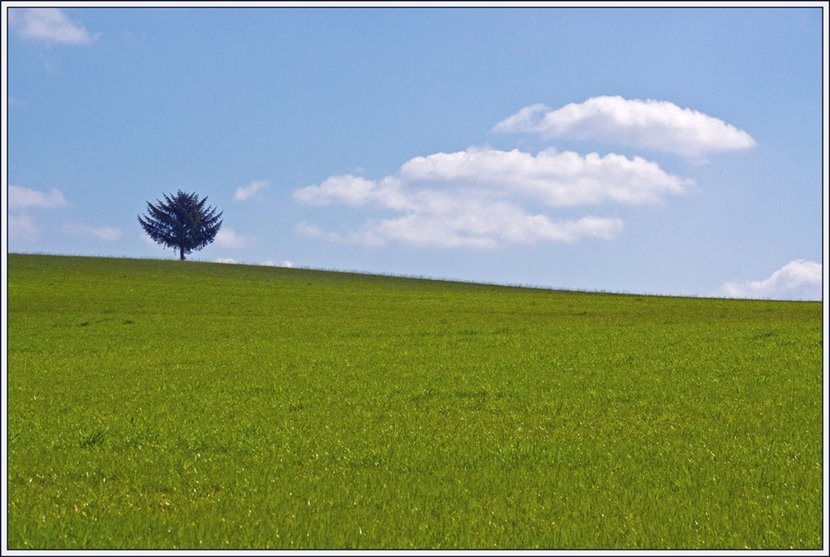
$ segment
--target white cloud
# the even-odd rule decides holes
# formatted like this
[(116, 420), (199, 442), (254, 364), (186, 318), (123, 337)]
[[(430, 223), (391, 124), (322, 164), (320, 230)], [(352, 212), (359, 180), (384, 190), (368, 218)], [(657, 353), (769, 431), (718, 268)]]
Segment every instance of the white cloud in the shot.
[(537, 103), (522, 108), (516, 113), (506, 118), (495, 125), (492, 131), (498, 133), (542, 133), (542, 122), (551, 109), (542, 103)]
[(784, 299), (822, 300), (822, 267), (820, 263), (803, 260), (793, 260), (774, 272), (766, 279), (754, 281), (738, 281), (724, 283), (715, 295), (738, 298)]
[(47, 209), (63, 207), (68, 205), (62, 193), (56, 189), (46, 192), (12, 184), (8, 189), (8, 207), (10, 212), (8, 219), (10, 240), (27, 242), (35, 240), (40, 234), (42, 230), (33, 217), (26, 213), (27, 209)]
[(273, 261), (267, 261), (262, 263), (263, 266), (277, 267), (288, 268), (292, 268), (295, 266), (293, 262), (289, 260), (285, 260), (278, 264)]
[(25, 214), (11, 214), (8, 219), (8, 232), (10, 241), (19, 241), (28, 242), (34, 240), (39, 234), (41, 229), (36, 223), (33, 217)]
[(252, 238), (240, 234), (231, 228), (223, 227), (216, 233), (215, 241), (218, 246), (225, 248), (240, 248), (245, 247), (251, 244)]
[(490, 149), (469, 149), (461, 152), (436, 154), (425, 157), (414, 157), (400, 168), (401, 178), (410, 183), (436, 181), (457, 186), (471, 186), (527, 196), (551, 206), (570, 206), (599, 203), (609, 201), (635, 205), (660, 201), (664, 195), (682, 193), (693, 182), (666, 173), (657, 164), (638, 157), (629, 158), (614, 153), (603, 156), (593, 153), (583, 156), (571, 151), (561, 152), (550, 148), (535, 155), (515, 149), (509, 152)]
[(692, 181), (666, 173), (656, 164), (638, 157), (630, 158), (616, 154), (600, 155), (593, 153), (583, 156), (573, 152), (558, 152), (551, 148), (535, 155), (517, 150), (507, 151), (471, 148), (465, 151), (416, 157), (406, 162), (395, 176), (388, 176), (377, 182), (351, 175), (331, 176), (320, 184), (300, 188), (293, 193), (296, 200), (309, 205), (343, 204), (356, 207), (372, 204), (394, 210), (440, 210), (440, 206), (467, 195), (485, 195), (492, 198), (523, 197), (555, 207), (614, 202), (635, 205), (660, 202), (665, 195), (682, 193), (693, 185)]
[(93, 42), (98, 38), (99, 34), (91, 34), (81, 25), (71, 20), (59, 8), (13, 8), (9, 10), (10, 16), (9, 23), (22, 38), (50, 43), (69, 44), (85, 44)]
[(234, 201), (245, 201), (253, 197), (254, 195), (268, 186), (269, 182), (261, 180), (256, 180), (251, 182), (247, 185), (238, 187), (235, 192), (233, 198)]
[(218, 258), (214, 260), (214, 262), (219, 263), (231, 264), (235, 264), (238, 262), (237, 261), (231, 258)]
[(486, 248), (512, 243), (568, 242), (586, 237), (613, 239), (624, 226), (620, 219), (590, 216), (569, 220), (557, 220), (538, 212), (538, 206), (561, 207), (615, 203), (634, 205), (660, 202), (665, 196), (684, 192), (693, 185), (691, 181), (667, 174), (656, 164), (638, 157), (630, 158), (614, 154), (603, 156), (593, 153), (586, 155), (549, 149), (535, 155), (519, 151), (470, 148), (465, 151), (410, 158), (395, 174), (376, 181), (353, 175), (331, 176), (319, 184), (300, 188), (293, 193), (299, 203), (318, 206), (337, 205), (380, 208), (404, 214), (389, 218), (368, 220), (357, 229), (341, 232), (326, 231), (307, 220), (298, 224), (294, 231), (307, 237), (369, 245), (382, 245), (393, 242), (419, 246), (464, 247)]
[(617, 96), (600, 96), (591, 98), (581, 103), (571, 103), (555, 110), (538, 103), (525, 107), (515, 114), (501, 121), (493, 128), (493, 132), (508, 133), (522, 132), (536, 133), (548, 138), (566, 138), (601, 141), (634, 147), (674, 153), (687, 156), (700, 156), (715, 152), (747, 149), (754, 146), (755, 142), (749, 134), (719, 119), (691, 109), (680, 107), (668, 101), (627, 99)]
[(294, 230), (299, 235), (314, 239), (322, 239), (330, 241), (339, 242), (345, 241), (344, 236), (336, 233), (326, 231), (317, 225), (306, 221), (301, 221), (295, 225)]
[(96, 227), (82, 224), (68, 223), (61, 227), (61, 231), (65, 234), (81, 237), (91, 237), (103, 241), (111, 242), (118, 241), (122, 236), (122, 231), (117, 228), (108, 226)]
[(366, 222), (359, 230), (338, 239), (370, 245), (384, 245), (392, 241), (417, 246), (490, 248), (501, 244), (518, 243), (534, 243), (547, 241), (568, 242), (587, 237), (613, 239), (622, 230), (623, 222), (615, 218), (583, 217), (575, 220), (555, 221), (542, 214), (528, 214), (516, 207), (508, 204), (496, 204), (489, 206), (479, 206), (478, 210), (472, 210), (456, 214), (448, 218), (444, 215), (424, 214), (410, 214), (403, 217)]
[(302, 203), (310, 205), (328, 205), (341, 203), (352, 206), (361, 206), (370, 202), (374, 192), (377, 188), (375, 182), (353, 175), (336, 175), (326, 179), (318, 186), (310, 186), (298, 189), (294, 193), (294, 198)]
[(60, 191), (54, 188), (48, 193), (16, 185), (10, 185), (8, 192), (9, 209), (16, 209), (39, 208), (53, 208), (67, 206), (68, 204)]

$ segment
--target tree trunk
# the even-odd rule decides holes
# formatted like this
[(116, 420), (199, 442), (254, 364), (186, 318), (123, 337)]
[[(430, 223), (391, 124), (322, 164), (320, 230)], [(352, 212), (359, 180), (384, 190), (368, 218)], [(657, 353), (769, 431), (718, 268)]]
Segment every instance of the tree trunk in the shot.
[(183, 246), (181, 246), (179, 247), (180, 253), (180, 260), (185, 260), (184, 250)]

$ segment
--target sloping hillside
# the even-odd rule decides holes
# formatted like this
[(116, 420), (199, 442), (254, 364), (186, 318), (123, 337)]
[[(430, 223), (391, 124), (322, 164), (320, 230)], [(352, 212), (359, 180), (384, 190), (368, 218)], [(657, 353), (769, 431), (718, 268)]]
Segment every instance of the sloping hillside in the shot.
[(9, 548), (745, 548), (817, 548), (821, 545), (822, 433), (821, 307), (820, 303), (692, 299), (563, 292), (302, 270), (189, 262), (11, 255), (8, 268)]

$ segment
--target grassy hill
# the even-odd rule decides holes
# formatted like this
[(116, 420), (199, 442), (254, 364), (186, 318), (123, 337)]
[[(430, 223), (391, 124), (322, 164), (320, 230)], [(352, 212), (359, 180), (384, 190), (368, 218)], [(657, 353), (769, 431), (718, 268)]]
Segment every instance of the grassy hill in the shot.
[(10, 548), (515, 548), (820, 548), (822, 488), (821, 307), (819, 303), (698, 299), (563, 292), (302, 270), (189, 262), (11, 255), (8, 270), (8, 540)]

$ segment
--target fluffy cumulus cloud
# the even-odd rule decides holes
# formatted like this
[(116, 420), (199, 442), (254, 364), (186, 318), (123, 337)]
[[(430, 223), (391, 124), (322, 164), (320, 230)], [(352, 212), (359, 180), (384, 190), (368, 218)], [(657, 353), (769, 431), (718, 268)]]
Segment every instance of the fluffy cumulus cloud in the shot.
[(247, 185), (238, 187), (235, 192), (233, 198), (234, 201), (247, 201), (268, 186), (269, 181), (256, 180), (251, 182)]
[(400, 168), (400, 178), (409, 183), (437, 182), (456, 186), (490, 190), (497, 194), (517, 195), (532, 198), (550, 206), (571, 206), (615, 202), (634, 205), (658, 202), (666, 195), (680, 193), (691, 185), (691, 181), (668, 174), (656, 164), (639, 157), (629, 158), (616, 154), (600, 155), (593, 153), (584, 156), (574, 152), (549, 149), (535, 155), (517, 150), (507, 151), (488, 149), (469, 149), (462, 152), (437, 154), (413, 158)]
[[(295, 201), (310, 206), (337, 205), (367, 211), (392, 213), (364, 221), (360, 226), (346, 230), (327, 230), (308, 220), (298, 224), (294, 230), (301, 235), (333, 241), (372, 245), (399, 244), (448, 247), (459, 246), (486, 248), (502, 245), (547, 242), (571, 242), (583, 238), (614, 239), (624, 228), (620, 219), (599, 214), (607, 204), (635, 206), (658, 203), (694, 188), (694, 181), (668, 173), (656, 163), (639, 156), (561, 151), (551, 147), (534, 154), (515, 149), (472, 148), (462, 151), (415, 157), (405, 162), (395, 173), (376, 180), (350, 174), (330, 176), (321, 182), (294, 190)], [(717, 118), (665, 101), (628, 99), (604, 96), (552, 110), (541, 104), (528, 106), (494, 126), (494, 132), (535, 132), (547, 138), (591, 139), (696, 157), (719, 151), (747, 149), (756, 143), (747, 133)], [(592, 212), (577, 218), (557, 218), (550, 213), (588, 206)]]
[(9, 22), (11, 27), (24, 39), (58, 44), (75, 45), (91, 43), (97, 39), (98, 35), (89, 32), (80, 24), (71, 20), (63, 11), (57, 8), (45, 7), (39, 8), (13, 8), (9, 10), (10, 17)]
[(51, 189), (48, 193), (43, 191), (32, 189), (17, 185), (10, 185), (8, 193), (9, 208), (15, 210), (35, 208), (53, 208), (66, 206), (68, 205), (64, 197), (60, 191), (56, 189)]
[(492, 131), (503, 133), (536, 133), (548, 138), (565, 138), (585, 140), (594, 140), (650, 150), (668, 152), (686, 156), (701, 156), (715, 152), (741, 150), (753, 147), (756, 143), (748, 133), (719, 119), (688, 108), (682, 108), (668, 101), (627, 99), (617, 96), (600, 96), (591, 98), (581, 103), (571, 103), (554, 110), (540, 104), (527, 106), (497, 124)]
[(549, 149), (534, 155), (517, 150), (507, 151), (472, 148), (465, 151), (411, 158), (393, 175), (376, 180), (350, 175), (332, 176), (320, 183), (295, 190), (294, 198), (301, 203), (315, 206), (337, 205), (380, 208), (399, 213), (391, 217), (368, 220), (356, 229), (343, 232), (327, 231), (312, 223), (302, 221), (296, 228), (297, 232), (308, 237), (370, 245), (397, 243), (424, 246), (487, 248), (506, 244), (548, 242), (569, 242), (584, 238), (613, 239), (624, 226), (620, 219), (590, 215), (568, 220), (556, 219), (540, 211), (539, 207), (557, 208), (612, 203), (635, 205), (659, 202), (669, 195), (682, 193), (693, 185), (691, 181), (668, 174), (657, 165), (639, 157), (629, 158), (614, 154), (602, 156), (595, 153), (586, 155)]
[(744, 298), (807, 300), (822, 300), (822, 264), (813, 261), (799, 260), (793, 260), (774, 272), (767, 278), (759, 280), (728, 282), (722, 285), (716, 295), (728, 297)]
[[(321, 206), (335, 204), (344, 204), (352, 207), (365, 205), (374, 200), (379, 200), (382, 196), (378, 195), (379, 187), (375, 182), (364, 178), (352, 175), (337, 175), (328, 178), (320, 184), (301, 188), (294, 192), (294, 199), (304, 204)], [(387, 179), (384, 187), (388, 192), (390, 183)]]

